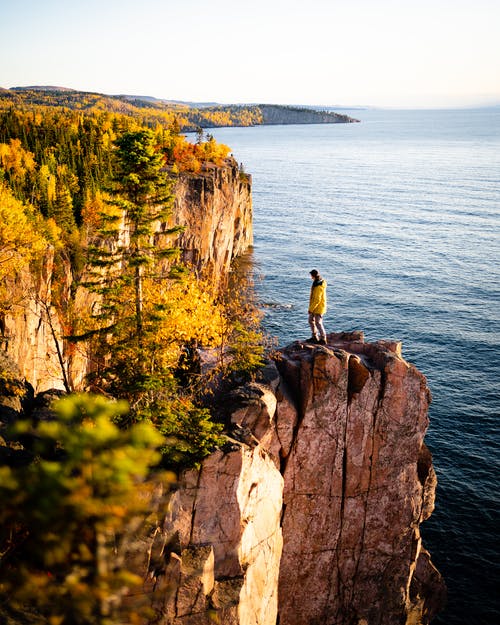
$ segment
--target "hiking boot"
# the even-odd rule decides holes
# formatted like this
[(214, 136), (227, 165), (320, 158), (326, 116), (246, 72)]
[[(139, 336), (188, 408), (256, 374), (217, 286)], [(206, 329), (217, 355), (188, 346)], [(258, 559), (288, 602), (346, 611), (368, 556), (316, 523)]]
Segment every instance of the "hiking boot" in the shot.
[(309, 338), (304, 342), (311, 344), (318, 344), (318, 340), (315, 336)]
[(325, 345), (327, 344), (325, 339), (321, 339), (318, 341), (316, 342), (321, 345)]

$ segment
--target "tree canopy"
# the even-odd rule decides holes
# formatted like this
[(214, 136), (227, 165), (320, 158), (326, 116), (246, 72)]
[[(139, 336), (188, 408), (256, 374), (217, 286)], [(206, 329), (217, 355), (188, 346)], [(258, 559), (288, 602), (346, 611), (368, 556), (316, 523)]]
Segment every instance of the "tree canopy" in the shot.
[[(153, 512), (152, 493), (161, 479), (165, 488), (174, 477), (152, 473), (160, 458), (159, 448), (163, 438), (152, 425), (141, 423), (122, 432), (113, 421), (129, 409), (125, 402), (114, 402), (98, 396), (77, 395), (62, 399), (55, 404), (53, 417), (47, 421), (19, 420), (7, 434), (12, 446), (31, 438), (33, 460), (12, 466), (0, 462), (0, 615), (24, 618), (35, 609), (34, 622), (37, 614), (52, 625), (103, 625), (115, 623), (123, 599), (142, 585), (142, 579), (128, 568), (125, 557), (133, 535)], [(128, 613), (128, 622), (134, 622), (134, 613)]]

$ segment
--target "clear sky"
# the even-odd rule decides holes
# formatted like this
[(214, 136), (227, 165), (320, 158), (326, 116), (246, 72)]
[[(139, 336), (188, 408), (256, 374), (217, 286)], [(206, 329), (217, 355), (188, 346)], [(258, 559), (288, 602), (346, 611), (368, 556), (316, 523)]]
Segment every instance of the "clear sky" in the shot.
[(111, 94), (137, 94), (169, 99), (231, 103), (255, 102), (303, 104), (437, 107), (500, 103), (500, 0), (226, 0), (0, 0), (0, 86), (54, 85)]

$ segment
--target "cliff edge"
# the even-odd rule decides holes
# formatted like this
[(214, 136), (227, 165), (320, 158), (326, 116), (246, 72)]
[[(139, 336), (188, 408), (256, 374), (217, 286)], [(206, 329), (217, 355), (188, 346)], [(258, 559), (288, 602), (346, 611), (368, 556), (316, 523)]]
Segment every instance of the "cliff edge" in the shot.
[[(424, 376), (401, 357), (401, 344), (394, 342), (365, 343), (361, 332), (329, 335), (326, 347), (296, 342), (278, 351), (261, 380), (244, 386), (231, 393), (225, 402), (232, 428), (227, 448), (208, 457), (199, 470), (185, 473), (147, 550), (155, 555), (153, 573), (150, 558), (141, 572), (153, 579), (151, 592), (159, 623), (171, 625), (206, 625), (215, 622), (231, 625), (387, 625), (428, 623), (443, 605), (446, 593), (444, 583), (422, 544), (419, 526), (433, 511), (436, 480), (430, 454), (423, 441), (428, 422), (430, 395)], [(136, 553), (145, 552), (142, 544)]]

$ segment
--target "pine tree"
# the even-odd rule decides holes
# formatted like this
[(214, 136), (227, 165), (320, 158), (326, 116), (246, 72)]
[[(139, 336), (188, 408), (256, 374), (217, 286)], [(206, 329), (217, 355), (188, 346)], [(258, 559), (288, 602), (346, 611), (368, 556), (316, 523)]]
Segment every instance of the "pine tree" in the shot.
[(72, 196), (69, 189), (60, 180), (56, 184), (56, 190), (55, 197), (52, 208), (48, 212), (48, 217), (53, 217), (57, 224), (62, 228), (64, 232), (70, 232), (74, 230), (76, 226), (73, 210), (73, 203)]
[[(149, 130), (124, 133), (116, 142), (118, 167), (114, 178), (117, 190), (121, 198), (119, 202), (126, 212), (126, 217), (130, 231), (130, 247), (125, 259), (128, 266), (132, 269), (135, 293), (135, 324), (138, 341), (140, 346), (143, 335), (143, 278), (148, 268), (153, 266), (160, 258), (171, 257), (176, 254), (176, 250), (170, 247), (159, 249), (154, 238), (155, 230), (153, 225), (166, 221), (171, 212), (173, 198), (172, 193), (172, 184), (164, 169), (164, 161), (161, 152), (154, 146), (154, 133)], [(178, 233), (182, 228), (174, 227), (162, 231), (163, 237)]]
[[(116, 140), (115, 169), (106, 210), (101, 213), (101, 225), (95, 245), (89, 247), (89, 262), (94, 277), (87, 285), (100, 296), (101, 302), (96, 318), (100, 319), (102, 332), (108, 332), (123, 324), (134, 327), (137, 346), (142, 346), (144, 331), (144, 314), (143, 285), (145, 277), (168, 278), (169, 274), (161, 261), (174, 258), (179, 252), (168, 243), (169, 238), (181, 231), (180, 227), (164, 227), (173, 208), (172, 184), (164, 168), (163, 156), (154, 143), (154, 134), (150, 129), (125, 133)], [(133, 313), (127, 309), (133, 285)]]
[(143, 130), (125, 133), (116, 140), (115, 165), (112, 184), (104, 208), (100, 214), (100, 225), (94, 243), (88, 247), (88, 262), (91, 277), (84, 285), (98, 296), (91, 316), (80, 338), (94, 336), (93, 349), (99, 363), (93, 382), (116, 396), (128, 398), (133, 407), (131, 419), (138, 415), (134, 408), (148, 402), (153, 390), (159, 387), (172, 389), (173, 377), (168, 367), (164, 367), (156, 355), (155, 335), (160, 318), (154, 306), (150, 306), (145, 315), (144, 283), (152, 281), (160, 284), (172, 279), (174, 271), (170, 263), (179, 251), (171, 245), (171, 238), (182, 228), (166, 226), (173, 200), (171, 192), (172, 184), (164, 167), (163, 154), (156, 148), (152, 131)]
[[(146, 419), (173, 440), (164, 450), (167, 463), (176, 467), (197, 462), (221, 442), (221, 425), (212, 422), (208, 410), (197, 407), (191, 397), (179, 389), (175, 374), (183, 343), (199, 339), (202, 327), (208, 343), (217, 337), (222, 319), (213, 295), (204, 294), (191, 283), (183, 284), (183, 270), (171, 264), (178, 252), (168, 240), (182, 228), (166, 226), (172, 204), (171, 183), (165, 170), (162, 153), (155, 146), (153, 132), (143, 131), (127, 132), (116, 141), (116, 164), (112, 188), (100, 217), (101, 223), (95, 243), (89, 250), (89, 264), (92, 269), (92, 279), (86, 284), (98, 296), (89, 330), (82, 337), (94, 336), (94, 353), (99, 355), (100, 365), (92, 380), (94, 387), (129, 402), (132, 410), (120, 420), (122, 427)], [(176, 314), (185, 309), (182, 319)], [(199, 315), (191, 310), (195, 304)]]

